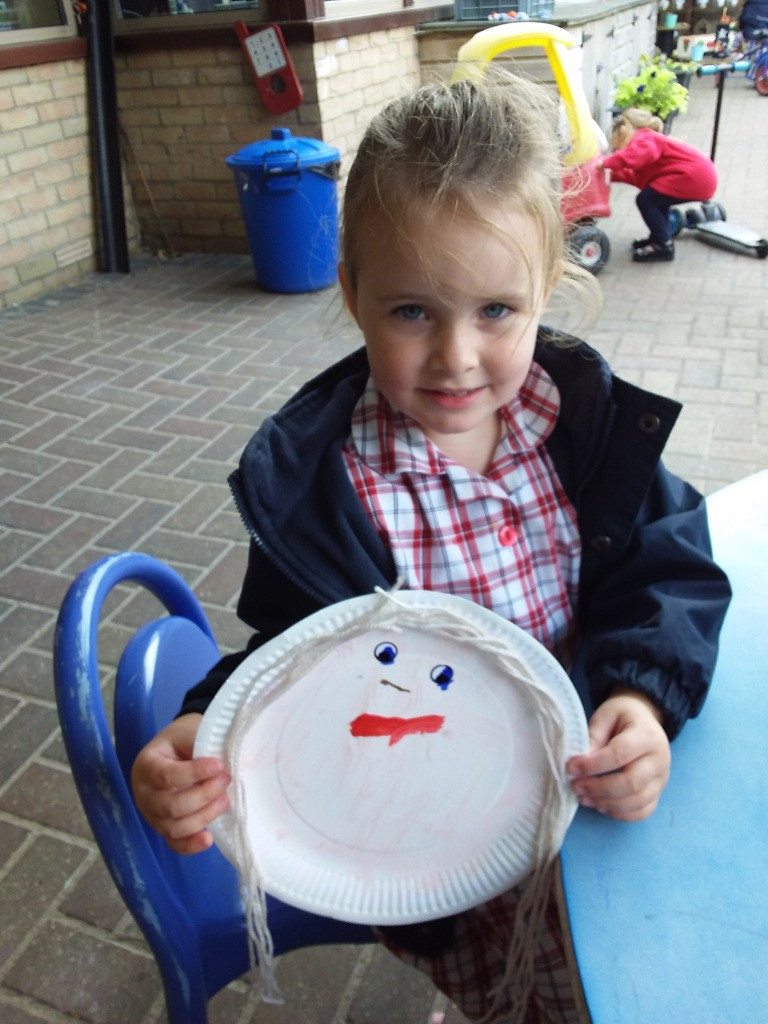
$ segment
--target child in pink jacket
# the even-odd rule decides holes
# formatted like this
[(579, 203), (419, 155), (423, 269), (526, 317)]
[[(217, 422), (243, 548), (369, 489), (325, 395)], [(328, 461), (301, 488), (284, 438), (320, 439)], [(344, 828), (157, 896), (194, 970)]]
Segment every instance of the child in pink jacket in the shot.
[(633, 241), (633, 260), (637, 262), (671, 261), (674, 257), (674, 245), (671, 239), (669, 212), (671, 206), (682, 202), (705, 201), (711, 199), (717, 186), (717, 175), (713, 162), (693, 147), (662, 134), (663, 124), (659, 118), (645, 110), (630, 108), (623, 111), (615, 123), (611, 139), (613, 153), (602, 159), (599, 165), (610, 170), (613, 180), (633, 185), (639, 189), (636, 204), (649, 230), (649, 237)]

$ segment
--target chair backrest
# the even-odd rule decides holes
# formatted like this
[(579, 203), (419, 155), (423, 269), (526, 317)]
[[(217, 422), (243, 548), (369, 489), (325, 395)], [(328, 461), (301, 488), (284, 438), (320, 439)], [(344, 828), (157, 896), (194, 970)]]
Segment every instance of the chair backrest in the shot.
[[(246, 929), (236, 872), (215, 847), (192, 857), (179, 857), (148, 827), (135, 807), (129, 785), (130, 768), (139, 750), (177, 711), (184, 693), (220, 656), (202, 607), (183, 579), (160, 560), (135, 552), (106, 557), (85, 570), (70, 587), (59, 614), (54, 647), (54, 675), (61, 727), (75, 783), (97, 843), (117, 887), (153, 951), (163, 980), (170, 1024), (206, 1024), (208, 998), (248, 968)], [(118, 584), (131, 581), (145, 587), (161, 601), (170, 614), (141, 627), (128, 642), (118, 667), (114, 703), (114, 742), (102, 697), (98, 665), (98, 630), (100, 613), (108, 593)], [(314, 944), (371, 941), (371, 929), (328, 920), (268, 899), (269, 921), (276, 953)]]

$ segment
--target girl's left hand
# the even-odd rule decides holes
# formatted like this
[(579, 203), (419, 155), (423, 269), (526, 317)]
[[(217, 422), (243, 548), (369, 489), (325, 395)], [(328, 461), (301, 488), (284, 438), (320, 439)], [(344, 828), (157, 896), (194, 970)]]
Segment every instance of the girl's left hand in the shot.
[(573, 788), (581, 804), (620, 820), (635, 821), (647, 818), (655, 809), (670, 772), (671, 755), (669, 742), (661, 723), (661, 714), (654, 704), (642, 694), (632, 691), (623, 691), (613, 695), (594, 712), (589, 724), (590, 748), (589, 753), (571, 758), (567, 765)]

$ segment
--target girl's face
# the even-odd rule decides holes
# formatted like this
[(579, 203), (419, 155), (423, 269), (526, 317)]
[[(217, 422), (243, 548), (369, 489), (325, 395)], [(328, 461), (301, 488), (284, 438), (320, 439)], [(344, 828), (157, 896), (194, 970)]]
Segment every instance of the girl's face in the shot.
[(543, 280), (538, 229), (530, 216), (493, 207), (479, 211), (498, 227), (498, 234), (479, 224), (471, 224), (448, 213), (436, 215), (429, 225), (428, 260), (414, 258), (426, 227), (414, 224), (407, 251), (385, 222), (369, 225), (369, 243), (359, 256), (354, 290), (342, 266), (340, 277), (346, 300), (363, 333), (374, 382), (393, 407), (414, 420), (444, 454), (468, 468), (484, 473), (502, 436), (499, 409), (513, 399), (529, 372), (540, 318), (554, 283)]

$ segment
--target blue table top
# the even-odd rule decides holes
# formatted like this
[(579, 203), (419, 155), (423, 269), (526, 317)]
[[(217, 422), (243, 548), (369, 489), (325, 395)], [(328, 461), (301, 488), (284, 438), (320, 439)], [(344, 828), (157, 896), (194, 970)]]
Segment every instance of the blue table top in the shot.
[(766, 1024), (768, 1020), (768, 690), (768, 470), (719, 491), (707, 501), (715, 557), (729, 575), (735, 594), (723, 628), (719, 657), (711, 692), (699, 717), (687, 724), (672, 746), (672, 776), (655, 813), (643, 823), (620, 823), (581, 808), (567, 835), (561, 856), (562, 879), (575, 955), (592, 1024)]

